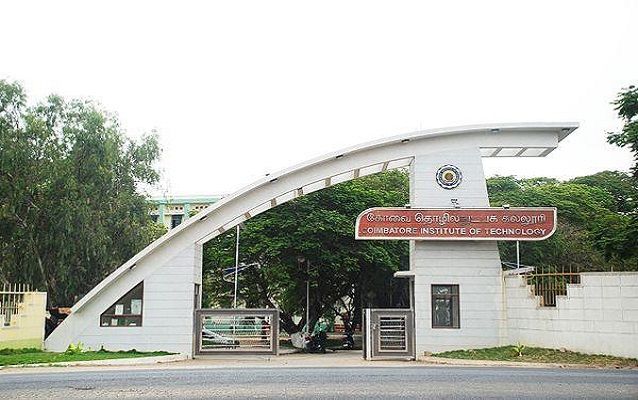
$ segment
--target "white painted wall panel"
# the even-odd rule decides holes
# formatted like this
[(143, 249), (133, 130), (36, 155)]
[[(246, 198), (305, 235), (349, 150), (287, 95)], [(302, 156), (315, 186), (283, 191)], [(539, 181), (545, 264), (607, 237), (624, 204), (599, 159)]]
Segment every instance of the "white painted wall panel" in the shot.
[[(147, 260), (143, 260), (132, 270), (123, 276), (99, 296), (98, 300), (90, 303), (80, 311), (72, 314), (68, 325), (73, 327), (72, 331), (65, 330), (61, 325), (46, 341), (47, 350), (64, 351), (69, 342), (82, 342), (87, 348), (98, 349), (102, 347), (109, 350), (126, 350), (135, 349), (143, 351), (161, 350), (192, 355), (193, 343), (194, 285), (201, 282), (201, 245), (194, 244), (184, 249), (159, 267), (149, 264)], [(99, 315), (124, 294), (142, 280), (144, 281), (143, 318), (142, 327), (99, 327)]]
[[(414, 241), (411, 245), (411, 269), (415, 274), (415, 312), (417, 357), (421, 357), (425, 352), (437, 352), (456, 349), (498, 346), (504, 340), (506, 323), (502, 302), (503, 291), (500, 258), (496, 242), (472, 241)], [(416, 156), (411, 167), (411, 207), (442, 208), (452, 208), (452, 197), (464, 208), (489, 206), (479, 148), (460, 148), (450, 152)], [(433, 329), (431, 322), (431, 284), (459, 284), (460, 329)], [(453, 190), (442, 189), (436, 182), (435, 176), (437, 169), (446, 164), (452, 164), (458, 167), (463, 175), (462, 183)]]

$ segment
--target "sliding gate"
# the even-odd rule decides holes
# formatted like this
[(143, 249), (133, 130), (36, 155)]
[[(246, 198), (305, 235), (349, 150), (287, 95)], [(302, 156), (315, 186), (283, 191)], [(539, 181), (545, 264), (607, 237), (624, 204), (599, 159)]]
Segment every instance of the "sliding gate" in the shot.
[(411, 360), (415, 359), (414, 332), (414, 312), (410, 309), (365, 309), (364, 316), (364, 357), (369, 360), (382, 359), (404, 359)]
[(275, 309), (201, 309), (195, 311), (195, 355), (223, 354), (278, 354), (279, 311)]

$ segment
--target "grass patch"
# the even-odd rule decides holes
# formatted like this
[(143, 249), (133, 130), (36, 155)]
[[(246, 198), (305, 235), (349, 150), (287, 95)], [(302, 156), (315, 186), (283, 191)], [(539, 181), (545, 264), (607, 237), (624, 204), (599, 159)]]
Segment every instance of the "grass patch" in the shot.
[(437, 357), (457, 359), (487, 360), (502, 361), (548, 363), (577, 364), (583, 364), (610, 367), (638, 367), (638, 359), (625, 358), (603, 355), (592, 355), (575, 352), (552, 349), (532, 347), (528, 347), (520, 346), (508, 346), (480, 349), (451, 351), (434, 354)]
[(60, 353), (47, 352), (33, 348), (27, 348), (25, 349), (0, 349), (0, 366), (33, 364), (97, 360), (146, 357), (173, 354), (164, 351), (152, 352), (139, 352), (135, 350), (113, 352), (104, 350), (79, 352), (69, 353), (70, 352)]

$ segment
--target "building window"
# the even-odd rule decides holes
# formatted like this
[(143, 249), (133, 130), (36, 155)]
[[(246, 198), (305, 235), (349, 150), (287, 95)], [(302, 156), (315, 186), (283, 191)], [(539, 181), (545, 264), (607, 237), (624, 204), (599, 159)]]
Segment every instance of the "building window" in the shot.
[(143, 292), (143, 282), (140, 283), (123, 296), (102, 314), (100, 320), (100, 325), (103, 327), (123, 327), (142, 326)]
[(432, 301), (432, 328), (460, 328), (459, 315), (459, 285), (431, 285)]
[(183, 216), (182, 214), (173, 214), (171, 217), (171, 229), (174, 228), (180, 224), (181, 224)]
[(159, 222), (158, 221), (159, 215), (155, 214), (151, 214), (151, 220), (155, 223)]

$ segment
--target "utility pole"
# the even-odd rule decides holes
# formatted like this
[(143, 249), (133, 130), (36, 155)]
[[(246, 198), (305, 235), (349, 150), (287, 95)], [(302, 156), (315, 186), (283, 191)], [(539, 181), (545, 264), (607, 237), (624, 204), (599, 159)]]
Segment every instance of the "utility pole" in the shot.
[(239, 241), (240, 227), (238, 224), (236, 227), (236, 239), (235, 260), (234, 283), (234, 297), (233, 308), (237, 309), (237, 302), (238, 282), (238, 278), (239, 256)]
[(309, 295), (310, 289), (310, 284), (309, 279), (310, 281), (309, 270), (310, 264), (309, 260), (304, 257), (300, 255), (297, 258), (298, 263), (298, 267), (300, 270), (304, 262), (306, 262), (306, 318), (305, 331), (307, 335), (309, 332), (309, 325), (310, 311), (309, 313), (310, 301)]
[(309, 308), (310, 304), (309, 291), (310, 287), (309, 282), (310, 277), (309, 276), (309, 260), (306, 260), (307, 267), (306, 294), (306, 333), (309, 334), (309, 327), (310, 329), (309, 322), (309, 318), (310, 312)]
[(520, 243), (517, 239), (516, 244), (516, 250), (517, 264), (517, 268), (520, 268)]

